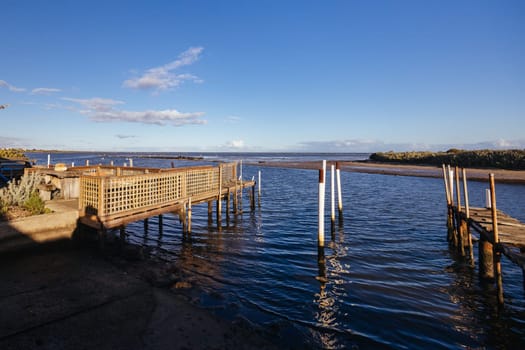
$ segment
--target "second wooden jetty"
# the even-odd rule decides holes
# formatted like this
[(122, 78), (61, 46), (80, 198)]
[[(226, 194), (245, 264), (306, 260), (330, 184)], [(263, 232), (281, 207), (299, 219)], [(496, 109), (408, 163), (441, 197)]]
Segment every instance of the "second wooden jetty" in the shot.
[[(487, 208), (470, 208), (469, 203), (466, 170), (456, 167), (454, 171), (443, 165), (443, 176), (445, 187), (448, 211), (448, 240), (461, 256), (470, 259), (470, 265), (474, 267), (474, 254), (472, 234), (472, 229), (479, 234), (478, 251), (479, 274), (482, 279), (495, 281), (497, 288), (497, 299), (500, 304), (504, 303), (502, 272), (501, 269), (501, 256), (503, 255), (522, 269), (525, 289), (525, 224), (497, 209), (496, 204), (496, 192), (494, 175), (490, 174), (488, 179), (490, 188), (486, 202)], [(464, 186), (460, 186), (460, 174)], [(454, 197), (454, 181), (457, 189)], [(462, 202), (461, 189), (463, 189), (463, 206)]]

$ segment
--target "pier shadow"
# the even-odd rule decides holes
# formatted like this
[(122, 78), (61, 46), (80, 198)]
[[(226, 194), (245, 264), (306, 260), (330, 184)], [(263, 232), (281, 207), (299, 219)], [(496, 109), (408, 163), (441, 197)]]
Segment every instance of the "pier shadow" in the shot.
[[(476, 334), (476, 342), (490, 348), (513, 349), (521, 348), (525, 341), (525, 332), (521, 320), (525, 319), (525, 311), (521, 308), (515, 308), (507, 304), (501, 305), (497, 299), (497, 290), (494, 280), (484, 279), (479, 276), (478, 267), (471, 267), (470, 262), (458, 253), (456, 248), (450, 248), (450, 255), (455, 261), (445, 269), (453, 278), (451, 283), (447, 290), (452, 302), (458, 305), (458, 310), (452, 322), (463, 334)], [(474, 252), (477, 252), (477, 242), (474, 246)]]

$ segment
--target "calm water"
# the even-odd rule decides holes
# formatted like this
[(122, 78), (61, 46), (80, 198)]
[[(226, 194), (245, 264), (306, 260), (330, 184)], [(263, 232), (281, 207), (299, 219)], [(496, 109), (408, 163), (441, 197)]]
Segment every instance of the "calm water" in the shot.
[[(476, 271), (455, 260), (446, 241), (446, 218), (443, 180), (437, 179), (353, 173), (341, 173), (344, 213), (343, 222), (330, 235), (329, 206), (327, 201), (326, 246), (323, 252), (317, 249), (317, 171), (244, 166), (243, 176), (250, 179), (262, 170), (262, 199), (255, 212), (250, 212), (248, 198), (244, 198), (244, 213), (226, 222), (224, 215), (222, 230), (208, 225), (206, 205), (194, 206), (192, 235), (183, 237), (178, 219), (170, 215), (164, 216), (164, 231), (160, 233), (154, 217), (146, 235), (142, 223), (129, 225), (130, 241), (149, 246), (155, 254), (174, 262), (199, 289), (195, 296), (200, 304), (229, 319), (241, 319), (278, 336), (279, 344), (296, 348), (361, 348), (424, 349), (456, 348), (512, 349), (523, 348), (525, 343), (525, 301), (522, 271), (506, 259), (502, 258), (505, 299), (505, 308), (498, 310), (493, 286), (481, 284)], [(525, 186), (497, 184), (497, 207), (525, 222)], [(91, 164), (125, 161), (131, 155), (60, 154), (52, 156), (52, 161), (83, 163), (89, 157)], [(298, 154), (248, 154), (223, 155), (206, 155), (205, 161), (242, 159), (246, 161), (293, 160), (301, 158)], [(473, 206), (483, 206), (485, 183), (469, 182), (469, 196)], [(307, 155), (305, 159), (365, 159), (367, 155), (346, 154), (342, 155)], [(134, 158), (135, 166), (170, 166), (171, 160)], [(47, 162), (47, 154), (33, 154), (40, 164)], [(176, 167), (195, 163), (177, 161)]]

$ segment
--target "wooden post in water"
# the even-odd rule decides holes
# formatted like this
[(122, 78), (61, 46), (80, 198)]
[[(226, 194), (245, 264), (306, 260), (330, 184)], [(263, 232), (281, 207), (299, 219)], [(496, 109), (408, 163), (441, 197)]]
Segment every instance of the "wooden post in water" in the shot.
[(231, 198), (231, 193), (229, 189), (226, 195), (226, 215), (227, 225), (229, 225), (230, 220), (230, 216)]
[(335, 232), (335, 167), (332, 163), (331, 168), (331, 233)]
[(146, 235), (148, 234), (149, 226), (149, 221), (147, 217), (145, 220), (144, 218), (144, 231)]
[(212, 201), (208, 201), (208, 224), (211, 225), (213, 221), (212, 217), (213, 211), (213, 206)]
[(86, 166), (89, 166), (89, 160), (86, 160)]
[(467, 182), (466, 170), (467, 169), (463, 168), (462, 173), (465, 204), (465, 213), (466, 217), (465, 228), (465, 232), (467, 237), (467, 241), (469, 252), (469, 256), (470, 264), (471, 268), (475, 266), (473, 250), (472, 237), (470, 230), (469, 219), (470, 221), (470, 215), (469, 200)]
[(47, 168), (50, 168), (51, 162), (51, 158), (50, 154), (48, 154), (47, 159)]
[(343, 214), (343, 208), (342, 197), (341, 186), (340, 167), (340, 163), (336, 161), (336, 179), (337, 183), (338, 203), (338, 213), (340, 222), (342, 222)]
[(324, 213), (325, 191), (325, 185), (324, 181), (325, 177), (323, 169), (319, 169), (319, 182), (318, 213), (318, 244), (320, 247), (324, 247)]
[(450, 165), (447, 165), (448, 174), (449, 186), (451, 205), (451, 227), (450, 232), (452, 239), (452, 243), (454, 247), (457, 247), (457, 237), (455, 220), (456, 220), (453, 209), (454, 205), (454, 195), (453, 197), (454, 191), (454, 173), (452, 169), (451, 171)]
[(120, 231), (119, 235), (121, 243), (124, 243), (126, 238), (126, 232), (125, 225), (121, 225), (123, 226), (120, 226)]
[(237, 183), (237, 179), (235, 179), (234, 189), (233, 204), (233, 213), (236, 215), (238, 212), (238, 198)]
[(192, 228), (192, 201), (190, 196), (188, 200), (187, 218), (188, 222), (187, 225), (187, 232), (191, 234)]
[(258, 174), (258, 204), (260, 207), (261, 199), (261, 172), (259, 169)]
[[(488, 239), (484, 234), (480, 234), (480, 239), (478, 245), (478, 254), (479, 274), (481, 279), (491, 280), (494, 279), (494, 265), (493, 246)], [(490, 175), (489, 177), (489, 183), (490, 181)], [(490, 196), (486, 197), (490, 199)], [(487, 204), (489, 204), (487, 200)]]
[(501, 306), (504, 302), (501, 266), (501, 252), (498, 250), (500, 241), (499, 238), (498, 223), (496, 201), (494, 173), (489, 174), (491, 198), (491, 207), (493, 230), (493, 238), (494, 242), (493, 249), (493, 255), (495, 271), (495, 279), (497, 287), (497, 294), (498, 302)]
[(181, 208), (179, 211), (179, 220), (182, 225), (182, 230), (184, 234), (187, 233), (187, 217), (186, 212), (187, 214), (186, 207), (186, 203), (183, 203)]
[(461, 213), (461, 201), (460, 178), (460, 173), (459, 168), (457, 165), (455, 168), (455, 174), (457, 193), (457, 214), (456, 218), (457, 232), (457, 237), (459, 252), (463, 258), (465, 255), (465, 250), (463, 229)]
[(218, 189), (219, 187), (216, 206), (217, 206), (216, 212), (217, 218), (217, 226), (220, 230), (222, 224), (221, 222), (222, 212), (221, 214), (221, 210), (222, 184), (222, 175), (223, 177), (222, 165), (220, 165), (219, 168), (219, 184)]
[(163, 216), (161, 213), (158, 217), (159, 234), (159, 236), (162, 235), (163, 231)]
[[(252, 212), (255, 211), (255, 186), (252, 186), (251, 191), (251, 195), (250, 200), (251, 210)], [(253, 177), (252, 180), (253, 182)]]
[(453, 232), (454, 234), (453, 225), (453, 216), (452, 203), (449, 185), (450, 182), (447, 175), (449, 173), (446, 168), (445, 164), (442, 164), (444, 184), (445, 186), (446, 197), (447, 205), (447, 238), (448, 242), (452, 242), (453, 240)]
[(133, 159), (131, 158), (129, 158), (129, 166), (132, 167), (133, 167)]

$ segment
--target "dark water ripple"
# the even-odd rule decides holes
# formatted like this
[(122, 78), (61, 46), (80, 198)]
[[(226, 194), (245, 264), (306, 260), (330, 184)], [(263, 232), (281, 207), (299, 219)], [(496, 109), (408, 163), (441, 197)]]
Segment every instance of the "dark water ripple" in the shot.
[[(158, 230), (156, 218), (152, 218), (146, 236), (142, 222), (128, 226), (130, 241), (152, 247), (157, 254), (173, 261), (201, 291), (198, 297), (202, 305), (229, 319), (240, 318), (270, 331), (278, 337), (280, 344), (293, 348), (314, 348), (341, 349), (355, 346), (365, 349), (455, 349), (459, 348), (510, 349), (522, 348), (525, 343), (525, 303), (522, 271), (504, 258), (502, 262), (506, 307), (497, 309), (494, 286), (480, 283), (476, 271), (455, 258), (446, 241), (445, 200), (442, 180), (436, 179), (351, 173), (342, 173), (344, 201), (344, 220), (331, 235), (327, 201), (326, 248), (320, 251), (317, 247), (317, 171), (245, 166), (244, 178), (256, 177), (259, 169), (263, 174), (263, 194), (261, 205), (252, 213), (246, 196), (243, 215), (232, 215), (229, 224), (223, 217), (223, 226), (220, 231), (214, 226), (208, 226), (206, 205), (193, 207), (193, 233), (183, 237), (177, 217), (165, 215), (162, 236)], [(497, 184), (498, 207), (525, 222), (525, 186)], [(471, 206), (483, 206), (486, 183), (472, 182), (468, 184)], [(166, 166), (164, 160), (135, 160), (135, 165)]]

